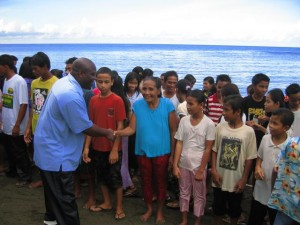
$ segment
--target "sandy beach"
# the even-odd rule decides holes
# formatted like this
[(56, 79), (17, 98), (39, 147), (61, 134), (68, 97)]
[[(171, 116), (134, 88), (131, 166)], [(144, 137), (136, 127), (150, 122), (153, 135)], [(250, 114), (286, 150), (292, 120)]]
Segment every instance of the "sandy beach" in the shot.
[[(42, 225), (45, 208), (44, 203), (43, 188), (32, 189), (27, 187), (19, 188), (15, 187), (16, 178), (7, 178), (4, 174), (0, 174), (0, 225), (18, 225), (22, 224), (31, 225)], [(82, 195), (77, 201), (81, 223), (83, 225), (102, 224), (111, 225), (120, 224), (128, 225), (155, 224), (155, 219), (154, 215), (148, 222), (141, 222), (139, 218), (145, 209), (144, 203), (141, 198), (124, 198), (124, 207), (126, 214), (126, 218), (117, 222), (114, 218), (114, 211), (102, 212), (95, 213), (83, 208), (87, 194), (87, 187), (82, 187)], [(165, 208), (166, 220), (166, 225), (174, 225), (180, 223), (181, 215), (179, 211)], [(247, 187), (245, 193), (245, 197), (243, 203), (243, 209), (245, 214), (248, 214), (251, 197), (251, 188)], [(211, 214), (206, 215), (202, 217), (202, 225), (214, 225), (213, 215)], [(209, 194), (207, 200), (207, 207), (211, 205), (211, 194)], [(98, 188), (97, 197), (97, 202), (101, 202), (101, 196)], [(190, 212), (189, 219), (189, 224), (193, 224), (193, 217)], [(37, 179), (39, 175), (35, 174), (35, 178)]]

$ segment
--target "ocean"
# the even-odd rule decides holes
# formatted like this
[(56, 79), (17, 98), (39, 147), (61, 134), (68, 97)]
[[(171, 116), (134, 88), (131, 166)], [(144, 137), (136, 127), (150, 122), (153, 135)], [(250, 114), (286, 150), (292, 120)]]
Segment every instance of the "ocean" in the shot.
[(183, 78), (186, 74), (193, 74), (197, 80), (195, 87), (202, 89), (202, 82), (204, 77), (209, 76), (215, 77), (220, 74), (226, 74), (230, 75), (232, 82), (238, 85), (243, 96), (246, 96), (246, 88), (251, 82), (251, 77), (257, 73), (266, 73), (271, 79), (269, 90), (273, 88), (280, 88), (283, 90), (291, 83), (295, 82), (299, 83), (300, 69), (300, 48), (280, 47), (262, 47), (240, 46), (223, 46), (201, 45), (178, 45), (156, 44), (0, 44), (0, 54), (11, 54), (17, 56), (19, 60), (17, 66), (19, 68), (21, 64), (23, 57), (32, 55), (39, 51), (43, 51), (50, 57), (51, 63), (51, 69), (64, 69), (65, 65), (64, 62), (69, 58), (74, 56), (79, 57), (86, 57), (95, 62), (97, 68), (105, 66), (117, 71), (122, 78), (136, 66), (153, 69), (155, 76), (160, 76), (160, 74), (169, 70), (173, 70), (177, 71), (179, 78)]

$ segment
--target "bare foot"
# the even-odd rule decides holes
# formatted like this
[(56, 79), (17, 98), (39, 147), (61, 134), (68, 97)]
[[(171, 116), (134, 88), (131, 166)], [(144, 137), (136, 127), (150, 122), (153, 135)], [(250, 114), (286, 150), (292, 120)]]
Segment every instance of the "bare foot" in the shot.
[(156, 220), (156, 224), (164, 224), (165, 223), (165, 219), (163, 213), (158, 211), (157, 213)]
[(96, 202), (95, 200), (90, 200), (90, 199), (84, 204), (83, 208), (87, 209), (91, 209), (89, 208), (97, 203)]
[(187, 225), (187, 221), (183, 221), (178, 225)]
[(81, 192), (79, 191), (75, 191), (75, 198), (77, 199), (81, 197)]
[(152, 214), (152, 210), (148, 210), (140, 217), (141, 221), (145, 222), (148, 221), (148, 220)]

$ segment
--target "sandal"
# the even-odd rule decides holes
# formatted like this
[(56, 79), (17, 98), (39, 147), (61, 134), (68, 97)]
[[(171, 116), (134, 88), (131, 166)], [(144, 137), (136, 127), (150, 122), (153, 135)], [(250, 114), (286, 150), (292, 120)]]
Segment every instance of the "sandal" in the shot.
[(180, 208), (179, 203), (177, 200), (173, 200), (175, 201), (171, 201), (166, 204), (167, 207), (171, 209), (179, 209)]
[(104, 208), (100, 205), (93, 205), (88, 209), (92, 212), (103, 212), (112, 210), (112, 208)]
[(115, 215), (115, 219), (118, 220), (124, 219), (126, 216), (123, 210), (122, 212), (118, 213), (116, 211)]
[(123, 194), (123, 197), (137, 197), (138, 196), (138, 192), (136, 188), (134, 187), (130, 187), (132, 188), (128, 188)]

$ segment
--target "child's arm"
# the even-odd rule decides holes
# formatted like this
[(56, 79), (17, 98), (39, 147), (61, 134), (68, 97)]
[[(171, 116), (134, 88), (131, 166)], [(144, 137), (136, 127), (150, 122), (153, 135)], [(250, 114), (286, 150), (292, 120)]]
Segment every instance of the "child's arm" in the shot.
[(171, 138), (170, 136), (171, 142), (171, 153), (169, 163), (169, 168), (167, 169), (171, 169), (173, 161), (175, 147), (176, 143), (176, 139), (174, 137), (176, 133), (178, 125), (178, 119), (175, 111), (173, 111), (169, 113), (169, 126), (170, 132)]
[(91, 158), (89, 156), (89, 148), (91, 143), (92, 137), (87, 135), (86, 134), (85, 139), (84, 148), (82, 158), (83, 156), (83, 160), (86, 164), (87, 163), (91, 162)]
[(248, 179), (248, 177), (252, 167), (252, 163), (253, 159), (247, 159), (249, 160), (245, 160), (245, 162), (244, 171), (241, 179), (236, 183), (235, 188), (234, 188), (236, 193), (242, 193), (244, 189)]
[(222, 179), (221, 175), (217, 172), (216, 166), (217, 160), (217, 152), (213, 151), (212, 152), (212, 166), (211, 170), (213, 181), (217, 187), (221, 187), (222, 183)]
[(259, 157), (258, 156), (256, 160), (255, 173), (255, 178), (261, 180), (265, 179), (264, 178), (264, 174), (261, 166), (263, 160)]
[[(109, 156), (109, 163), (112, 164), (116, 163), (119, 159), (118, 153), (119, 149), (119, 145), (121, 140), (121, 137), (119, 136), (117, 136), (114, 141), (112, 149)], [(117, 124), (117, 130), (121, 130), (124, 128), (124, 124), (123, 121), (118, 121)]]
[(181, 140), (177, 140), (176, 145), (174, 156), (173, 165), (173, 175), (178, 178), (180, 178), (180, 170), (178, 166), (178, 165), (182, 151), (183, 142)]
[(214, 141), (212, 140), (206, 140), (205, 143), (205, 148), (201, 163), (200, 167), (195, 176), (195, 179), (199, 181), (202, 181), (203, 179), (203, 172), (205, 171), (208, 161), (209, 161), (212, 150), (212, 148)]
[(28, 121), (24, 135), (24, 140), (27, 144), (31, 142), (32, 140), (32, 125), (33, 111), (33, 107), (32, 109), (31, 107)]
[(133, 112), (130, 118), (129, 124), (130, 125), (125, 128), (125, 129), (114, 131), (114, 135), (117, 136), (129, 136), (135, 133), (136, 129), (136, 117), (134, 113)]
[(24, 118), (25, 117), (28, 104), (20, 104), (20, 106), (18, 114), (17, 119), (14, 126), (12, 130), (12, 136), (18, 136), (20, 133), (20, 125)]

